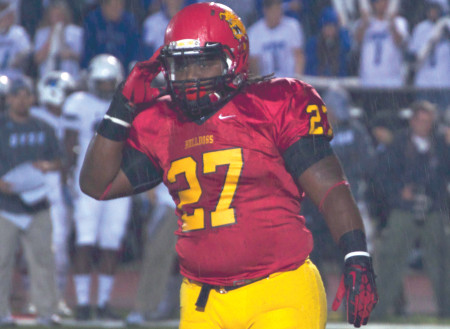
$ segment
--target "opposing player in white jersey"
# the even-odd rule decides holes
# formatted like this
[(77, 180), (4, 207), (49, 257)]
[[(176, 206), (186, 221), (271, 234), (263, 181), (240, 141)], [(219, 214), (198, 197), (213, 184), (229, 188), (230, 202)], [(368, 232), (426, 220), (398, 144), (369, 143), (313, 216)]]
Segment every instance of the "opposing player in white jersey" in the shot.
[(89, 320), (92, 316), (92, 308), (90, 303), (91, 275), (93, 268), (93, 259), (95, 248), (99, 248), (98, 281), (98, 297), (96, 303), (96, 314), (98, 318), (109, 319), (118, 317), (111, 311), (109, 300), (113, 286), (117, 260), (117, 251), (120, 247), (128, 219), (131, 202), (130, 198), (119, 199), (111, 201), (100, 202), (82, 193), (77, 184), (81, 169), (82, 163), (90, 141), (96, 130), (98, 124), (103, 118), (108, 108), (114, 91), (119, 82), (123, 79), (123, 69), (118, 59), (112, 55), (102, 54), (92, 58), (88, 68), (88, 92), (78, 92), (73, 94), (66, 100), (63, 111), (65, 116), (77, 119), (77, 131), (78, 157), (74, 172), (74, 181), (77, 187), (77, 195), (74, 205), (74, 219), (76, 231), (76, 249), (74, 263), (74, 281), (77, 299), (76, 320)]
[(23, 27), (15, 24), (16, 14), (16, 8), (18, 1), (6, 0), (0, 0), (0, 73), (8, 76), (15, 73), (23, 73), (23, 70), (27, 64), (31, 50), (31, 43), (29, 35)]
[(282, 0), (264, 0), (263, 4), (264, 16), (249, 28), (249, 40), (251, 44), (250, 53), (250, 65), (251, 71), (255, 74), (267, 75), (273, 73), (278, 77), (293, 77), (297, 74), (302, 74), (304, 69), (304, 54), (303, 50), (304, 44), (304, 39), (303, 30), (299, 21), (293, 18), (283, 15)]
[(361, 54), (360, 59), (359, 74), (362, 86), (380, 88), (401, 87), (404, 82), (404, 74), (403, 51), (406, 45), (409, 35), (407, 22), (405, 18), (398, 16), (394, 13), (388, 16), (389, 0), (371, 0), (373, 16), (362, 9), (361, 18), (356, 24), (355, 39), (360, 49)]
[[(68, 239), (71, 228), (71, 224), (68, 207), (64, 195), (64, 173), (61, 171), (52, 171), (45, 174), (48, 187), (48, 196), (50, 203), (50, 213), (52, 221), (52, 243), (55, 255), (55, 259), (56, 275), (59, 298), (58, 310), (61, 315), (70, 316), (73, 314), (64, 301), (64, 294), (66, 287), (69, 266), (68, 245)], [(69, 94), (75, 90), (76, 86), (75, 80), (69, 73), (60, 71), (50, 71), (38, 81), (38, 87), (39, 107), (33, 107), (31, 110), (31, 115), (44, 121), (54, 128), (55, 134), (59, 141), (62, 149), (64, 149), (64, 137), (66, 129), (73, 127), (73, 122), (62, 115), (62, 108), (64, 101)]]
[[(409, 45), (409, 49), (416, 57), (422, 53), (425, 47), (429, 47), (425, 54), (424, 58), (417, 58), (418, 61), (416, 71), (414, 85), (418, 87), (432, 87), (450, 88), (450, 38), (449, 40), (450, 27), (445, 25), (441, 27), (437, 26), (439, 20), (444, 10), (438, 2), (430, 2), (428, 6), (426, 19), (418, 24), (413, 30), (412, 37)], [(434, 33), (436, 27), (438, 30)]]

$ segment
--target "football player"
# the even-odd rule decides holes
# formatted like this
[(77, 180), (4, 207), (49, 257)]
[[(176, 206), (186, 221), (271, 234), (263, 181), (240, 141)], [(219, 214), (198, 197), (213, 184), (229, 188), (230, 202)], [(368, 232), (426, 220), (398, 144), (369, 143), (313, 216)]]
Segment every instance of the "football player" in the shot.
[[(91, 283), (92, 259), (96, 247), (100, 249), (98, 271), (98, 295), (96, 309), (96, 316), (101, 319), (113, 319), (118, 318), (111, 309), (109, 303), (110, 296), (113, 285), (117, 259), (117, 251), (120, 247), (125, 231), (131, 203), (130, 198), (125, 198), (101, 203), (82, 193), (79, 189), (77, 183), (77, 195), (74, 205), (74, 218), (76, 233), (76, 249), (74, 263), (74, 282), (77, 296), (76, 319), (81, 320), (89, 320), (92, 316), (92, 308), (89, 301)], [(87, 81), (88, 91), (74, 93), (69, 96), (64, 105), (64, 115), (77, 120), (76, 131), (67, 134), (67, 144), (75, 144), (68, 149), (76, 150), (78, 154), (74, 172), (74, 180), (77, 182), (81, 169), (82, 162), (90, 141), (107, 110), (116, 87), (123, 78), (123, 67), (116, 57), (106, 54), (102, 54), (93, 58), (89, 64)]]
[[(56, 277), (59, 293), (59, 297), (58, 310), (60, 315), (71, 316), (72, 312), (68, 307), (64, 300), (69, 263), (68, 252), (68, 237), (70, 232), (71, 224), (69, 218), (69, 210), (64, 195), (64, 175), (62, 171), (55, 171), (46, 173), (46, 179), (48, 186), (48, 196), (51, 207), (50, 211), (52, 222), (52, 244), (55, 254)], [(65, 132), (66, 128), (73, 129), (73, 121), (62, 115), (62, 106), (67, 96), (76, 89), (77, 85), (73, 77), (69, 73), (61, 71), (50, 71), (41, 78), (38, 82), (37, 88), (40, 107), (33, 107), (31, 110), (31, 115), (40, 119), (48, 124), (53, 128), (63, 150)]]
[[(315, 202), (324, 216), (332, 234), (344, 254), (344, 272), (333, 308), (337, 309), (342, 300), (346, 300), (348, 321), (358, 327), (367, 323), (371, 310), (378, 301), (370, 255), (367, 249), (363, 223), (340, 165), (329, 144), (333, 134), (326, 115), (326, 107), (313, 87), (295, 79), (262, 77), (248, 77), (249, 42), (245, 27), (233, 11), (224, 5), (213, 3), (201, 3), (187, 6), (172, 18), (166, 30), (164, 45), (147, 61), (137, 64), (124, 83), (120, 85), (107, 112), (99, 126), (84, 160), (80, 180), (81, 190), (99, 200), (107, 200), (147, 190), (162, 181), (168, 188), (177, 206), (178, 224), (176, 249), (179, 256), (181, 273), (184, 277), (181, 289), (181, 328), (325, 328), (327, 309), (325, 292), (320, 275), (308, 256), (313, 246), (311, 234), (305, 227), (305, 219), (299, 215), (301, 201), (305, 193)], [(153, 87), (150, 82), (162, 69), (168, 87), (163, 91)]]

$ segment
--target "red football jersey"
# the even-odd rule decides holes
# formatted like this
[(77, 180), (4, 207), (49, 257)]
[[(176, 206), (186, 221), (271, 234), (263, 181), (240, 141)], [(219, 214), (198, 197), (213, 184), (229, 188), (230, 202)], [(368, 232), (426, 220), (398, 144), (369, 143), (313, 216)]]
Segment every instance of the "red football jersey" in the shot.
[(270, 81), (249, 85), (218, 111), (201, 124), (184, 119), (174, 108), (169, 97), (163, 98), (153, 107), (140, 113), (133, 123), (128, 144), (145, 154), (163, 171), (163, 179), (176, 203), (179, 220), (177, 248), (180, 261), (181, 273), (188, 278), (215, 285), (232, 285), (235, 281), (265, 276), (274, 272), (294, 269), (303, 263), (312, 249), (312, 236), (305, 226), (304, 218), (300, 214), (300, 204), (303, 194), (286, 169), (282, 154), (291, 145), (303, 137), (310, 135), (332, 136), (332, 131), (326, 116), (326, 109), (320, 97), (312, 87), (295, 79), (275, 79)]

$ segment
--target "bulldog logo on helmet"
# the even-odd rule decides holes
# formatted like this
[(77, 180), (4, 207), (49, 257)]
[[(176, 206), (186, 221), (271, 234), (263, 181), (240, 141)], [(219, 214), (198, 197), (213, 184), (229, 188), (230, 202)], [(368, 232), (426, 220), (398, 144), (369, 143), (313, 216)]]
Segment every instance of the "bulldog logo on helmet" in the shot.
[(245, 27), (242, 22), (237, 15), (232, 12), (228, 11), (224, 11), (219, 14), (220, 19), (225, 20), (229, 25), (232, 31), (235, 38), (239, 40), (246, 35), (246, 32)]

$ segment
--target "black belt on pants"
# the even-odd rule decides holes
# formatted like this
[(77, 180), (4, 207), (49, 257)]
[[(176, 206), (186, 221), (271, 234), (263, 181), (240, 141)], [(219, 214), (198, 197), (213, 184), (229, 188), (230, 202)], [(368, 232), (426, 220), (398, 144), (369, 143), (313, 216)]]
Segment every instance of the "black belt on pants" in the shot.
[(209, 297), (210, 291), (213, 289), (218, 291), (219, 293), (224, 294), (229, 291), (237, 289), (250, 284), (261, 280), (270, 277), (265, 275), (265, 277), (261, 277), (253, 279), (247, 279), (234, 281), (232, 286), (222, 286), (206, 284), (202, 283), (192, 280), (191, 281), (202, 285), (200, 292), (195, 305), (199, 308), (205, 308)]

